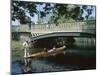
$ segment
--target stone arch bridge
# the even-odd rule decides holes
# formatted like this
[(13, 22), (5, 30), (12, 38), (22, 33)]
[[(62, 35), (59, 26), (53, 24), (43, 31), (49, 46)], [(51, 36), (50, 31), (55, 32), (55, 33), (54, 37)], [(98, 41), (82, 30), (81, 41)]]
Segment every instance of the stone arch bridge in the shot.
[(65, 34), (65, 31), (67, 36), (70, 35), (68, 36), (73, 36), (70, 34), (75, 33), (74, 35), (78, 36), (76, 35), (80, 33), (83, 34), (81, 33), (85, 34), (85, 32), (87, 36), (93, 36), (91, 34), (95, 35), (96, 33), (96, 21), (95, 20), (91, 20), (89, 21), (83, 21), (71, 22), (63, 23), (59, 23), (57, 27), (56, 24), (38, 24), (29, 26), (27, 25), (22, 25), (14, 26), (13, 24), (12, 28), (11, 26), (12, 32), (22, 33), (26, 33), (24, 32), (29, 33), (31, 33), (32, 37), (40, 36), (41, 35), (48, 34), (49, 35), (50, 34), (51, 36), (51, 33), (57, 33), (57, 35), (62, 33), (61, 32)]

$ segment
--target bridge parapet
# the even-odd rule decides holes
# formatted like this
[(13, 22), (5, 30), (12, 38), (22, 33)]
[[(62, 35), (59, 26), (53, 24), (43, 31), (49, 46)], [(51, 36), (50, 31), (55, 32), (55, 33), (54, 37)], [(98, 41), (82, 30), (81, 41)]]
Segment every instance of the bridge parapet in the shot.
[(96, 29), (96, 24), (95, 20), (92, 20), (88, 21), (82, 21), (74, 22), (60, 23), (56, 26), (56, 24), (45, 24), (37, 25), (39, 24), (35, 25), (31, 25), (31, 27), (30, 29), (28, 25), (26, 25), (12, 26), (12, 32), (31, 32), (32, 34), (37, 33), (43, 34), (47, 33), (60, 32), (79, 32), (94, 33), (95, 35), (95, 29), (96, 31), (95, 27)]
[(16, 24), (14, 27), (14, 25), (11, 27), (13, 33), (14, 32), (30, 32), (28, 25), (20, 25), (16, 26)]
[(55, 24), (48, 24), (40, 25), (36, 25), (32, 26), (31, 31), (33, 33), (46, 33), (59, 32), (84, 32), (91, 33), (95, 33), (95, 25), (96, 27), (95, 22), (94, 20), (92, 21), (85, 22), (87, 21), (83, 22), (82, 21), (80, 22), (73, 22), (63, 23), (59, 23), (57, 27)]

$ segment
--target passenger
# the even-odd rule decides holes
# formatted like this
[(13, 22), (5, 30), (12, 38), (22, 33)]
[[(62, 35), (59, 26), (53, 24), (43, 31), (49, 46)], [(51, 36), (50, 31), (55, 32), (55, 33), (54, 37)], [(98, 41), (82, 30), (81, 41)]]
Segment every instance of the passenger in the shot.
[(63, 44), (63, 48), (66, 48), (65, 44), (64, 46)]
[[(66, 51), (63, 51), (64, 56), (66, 53)], [(66, 48), (66, 45), (63, 45), (63, 48)]]
[(44, 52), (47, 52), (47, 50), (48, 49), (44, 48)]
[(56, 54), (56, 50), (55, 45), (53, 48), (48, 51), (48, 53), (51, 53), (49, 54), (55, 56)]

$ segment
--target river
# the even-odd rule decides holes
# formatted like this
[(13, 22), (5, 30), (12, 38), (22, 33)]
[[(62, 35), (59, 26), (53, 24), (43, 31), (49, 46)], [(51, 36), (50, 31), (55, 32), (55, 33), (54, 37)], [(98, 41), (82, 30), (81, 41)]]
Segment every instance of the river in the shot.
[[(26, 73), (38, 73), (50, 72), (65, 71), (69, 71), (80, 70), (95, 69), (96, 67), (96, 50), (94, 49), (88, 49), (82, 48), (84, 49), (76, 48), (72, 48), (70, 49), (71, 48), (65, 50), (66, 52), (65, 56), (64, 54), (58, 54), (60, 55), (44, 58), (32, 58), (31, 65), (30, 63), (31, 69), (31, 71), (29, 72)], [(20, 58), (16, 59), (13, 58), (12, 61), (11, 71), (12, 75), (19, 74), (24, 74), (25, 72), (22, 71), (23, 61), (22, 61), (23, 59), (19, 56), (18, 55), (16, 56)]]

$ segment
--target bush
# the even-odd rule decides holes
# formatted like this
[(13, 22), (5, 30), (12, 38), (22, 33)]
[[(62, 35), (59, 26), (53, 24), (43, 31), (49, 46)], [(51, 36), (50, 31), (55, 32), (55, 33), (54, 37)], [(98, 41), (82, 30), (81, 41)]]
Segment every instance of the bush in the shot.
[(22, 45), (20, 41), (12, 40), (11, 43), (11, 48), (14, 49), (21, 49), (22, 47)]

